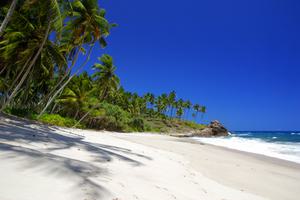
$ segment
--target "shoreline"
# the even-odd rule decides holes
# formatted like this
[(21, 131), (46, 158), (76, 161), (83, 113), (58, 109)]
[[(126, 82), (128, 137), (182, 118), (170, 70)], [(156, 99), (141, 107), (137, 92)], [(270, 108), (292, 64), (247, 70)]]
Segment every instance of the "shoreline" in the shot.
[[(186, 157), (190, 161), (192, 166), (195, 170), (200, 171), (203, 175), (224, 185), (235, 188), (240, 188), (241, 191), (246, 191), (254, 194), (272, 199), (280, 200), (285, 199), (297, 199), (296, 197), (300, 195), (296, 184), (300, 185), (300, 164), (282, 159), (270, 157), (265, 155), (246, 152), (215, 145), (203, 143), (194, 140), (190, 138), (169, 138), (166, 135), (164, 140), (171, 141), (179, 145), (183, 143), (189, 144), (187, 145), (180, 145), (186, 148), (175, 148), (153, 142), (150, 144), (144, 141), (137, 141), (138, 134), (134, 139), (120, 136), (119, 138), (125, 138), (132, 142), (158, 148), (176, 153)], [(281, 193), (279, 186), (281, 187), (294, 188), (290, 195), (295, 195), (288, 197), (280, 197)], [(284, 180), (284, 177), (288, 177), (289, 180), (298, 180), (289, 186), (290, 181)], [(190, 154), (186, 152), (198, 152), (200, 154)], [(274, 187), (270, 187), (266, 190), (265, 185), (275, 186)], [(200, 156), (202, 160), (197, 160)], [(220, 173), (221, 170), (224, 173)], [(289, 195), (287, 191), (286, 195)], [(222, 164), (222, 162), (227, 164)], [(296, 196), (296, 191), (298, 192)]]
[(284, 159), (270, 156), (262, 154), (240, 150), (223, 146), (220, 146), (203, 142), (197, 141), (195, 141), (191, 138), (186, 139), (192, 141), (186, 141), (192, 143), (196, 142), (195, 143), (195, 144), (200, 143), (200, 144), (202, 143), (205, 145), (211, 146), (215, 148), (219, 148), (226, 151), (238, 153), (242, 154), (258, 159), (262, 161), (266, 161), (271, 162), (275, 164), (282, 165), (289, 167), (293, 167), (298, 168), (300, 169), (300, 163), (297, 163), (297, 162)]
[(268, 199), (277, 200), (296, 200), (300, 193), (298, 189), (300, 182), (300, 165), (281, 160), (211, 145), (207, 144), (202, 144), (189, 138), (177, 138), (165, 135), (144, 133), (118, 133), (53, 127), (26, 121), (15, 120), (7, 121), (1, 118), (0, 123), (0, 193), (0, 199), (7, 200), (33, 200), (37, 199), (54, 200), (69, 200), (96, 199), (110, 200), (114, 199), (123, 200), (150, 200), (154, 199), (169, 200), (175, 199), (186, 200), (200, 199), (205, 200), (218, 200), (222, 199), (233, 200), (264, 200)]

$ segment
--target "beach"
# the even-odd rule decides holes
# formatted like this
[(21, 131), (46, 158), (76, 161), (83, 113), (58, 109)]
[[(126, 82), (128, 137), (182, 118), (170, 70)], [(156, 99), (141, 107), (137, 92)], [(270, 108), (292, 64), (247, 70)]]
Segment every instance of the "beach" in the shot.
[(265, 199), (276, 200), (297, 200), (300, 195), (300, 165), (295, 163), (255, 154), (237, 151), (202, 143), (186, 138), (177, 138), (158, 134), (120, 133), (53, 127), (21, 119), (0, 117), (0, 200), (72, 200), (152, 200), (156, 199), (163, 200), (175, 199), (184, 200), (261, 200)]

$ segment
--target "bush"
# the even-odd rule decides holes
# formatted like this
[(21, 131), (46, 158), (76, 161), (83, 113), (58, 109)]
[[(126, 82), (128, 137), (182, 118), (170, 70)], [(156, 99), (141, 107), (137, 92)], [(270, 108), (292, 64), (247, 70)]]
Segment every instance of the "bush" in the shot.
[(129, 126), (134, 130), (132, 131), (142, 132), (146, 130), (146, 128), (144, 120), (141, 118), (136, 118), (132, 119), (129, 123)]
[(68, 118), (63, 117), (57, 114), (44, 114), (38, 119), (37, 120), (47, 124), (59, 126), (66, 127), (73, 127), (77, 122), (76, 120)]
[(100, 109), (104, 111), (104, 114), (100, 116), (94, 117), (92, 117), (84, 122), (88, 124), (87, 126), (90, 128), (98, 129), (103, 130), (103, 129), (111, 131), (123, 131), (128, 130), (128, 124), (130, 121), (130, 114), (123, 110), (121, 107), (107, 103), (102, 103), (99, 108)]
[(6, 113), (20, 117), (27, 118), (28, 118), (32, 119), (34, 114), (34, 112), (33, 111), (29, 109), (13, 108), (6, 108), (5, 111)]

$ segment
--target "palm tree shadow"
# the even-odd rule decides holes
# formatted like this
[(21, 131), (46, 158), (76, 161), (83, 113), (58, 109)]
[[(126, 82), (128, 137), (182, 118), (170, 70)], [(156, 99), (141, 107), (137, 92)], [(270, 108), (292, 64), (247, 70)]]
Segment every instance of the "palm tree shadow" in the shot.
[[(20, 170), (36, 170), (44, 173), (48, 176), (54, 176), (58, 178), (67, 178), (76, 180), (72, 192), (78, 193), (83, 192), (91, 199), (101, 199), (105, 194), (109, 194), (109, 190), (93, 180), (98, 177), (102, 179), (108, 179), (110, 175), (108, 170), (102, 164), (110, 162), (115, 159), (125, 162), (133, 167), (143, 166), (143, 163), (139, 160), (151, 160), (151, 158), (121, 147), (88, 142), (84, 141), (84, 137), (78, 135), (66, 133), (62, 134), (58, 134), (58, 128), (40, 124), (26, 120), (18, 119), (14, 117), (0, 115), (0, 152), (4, 152), (6, 156), (1, 156), (1, 161), (17, 161), (20, 163)], [(78, 148), (92, 156), (92, 162), (81, 161), (74, 158), (59, 156), (51, 152), (65, 150), (73, 148)], [(22, 144), (22, 147), (17, 145)]]

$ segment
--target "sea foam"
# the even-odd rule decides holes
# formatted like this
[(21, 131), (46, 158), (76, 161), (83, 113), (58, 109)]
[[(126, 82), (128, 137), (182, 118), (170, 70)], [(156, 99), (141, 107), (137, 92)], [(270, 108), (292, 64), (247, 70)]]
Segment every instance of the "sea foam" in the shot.
[(282, 142), (267, 142), (263, 140), (259, 139), (235, 137), (231, 137), (210, 138), (194, 137), (195, 140), (205, 143), (228, 148), (257, 154), (261, 154), (267, 156), (281, 159), (298, 163), (300, 163), (300, 143)]

